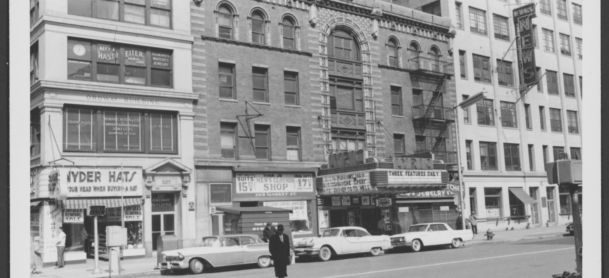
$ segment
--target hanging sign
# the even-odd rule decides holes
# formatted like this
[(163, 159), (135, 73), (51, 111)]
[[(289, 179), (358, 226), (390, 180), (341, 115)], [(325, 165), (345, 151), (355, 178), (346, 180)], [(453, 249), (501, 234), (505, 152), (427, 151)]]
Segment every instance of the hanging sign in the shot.
[(516, 32), (518, 37), (517, 42), (519, 69), (521, 83), (528, 85), (530, 85), (537, 82), (537, 74), (535, 56), (534, 32), (533, 27), (532, 18), (536, 17), (535, 7), (536, 3), (532, 3), (513, 10), (513, 14)]
[(376, 205), (379, 207), (390, 207), (392, 204), (392, 199), (387, 197), (381, 197), (376, 199)]
[(63, 223), (84, 223), (84, 210), (82, 209), (66, 209), (64, 210), (63, 219)]

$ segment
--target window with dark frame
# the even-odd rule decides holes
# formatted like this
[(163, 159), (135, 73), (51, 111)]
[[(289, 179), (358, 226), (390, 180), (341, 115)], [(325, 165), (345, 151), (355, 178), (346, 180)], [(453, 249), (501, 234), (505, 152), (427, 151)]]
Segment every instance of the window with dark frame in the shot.
[(391, 86), (391, 99), (392, 111), (392, 115), (396, 115), (401, 116), (403, 115), (402, 100), (401, 87)]
[(511, 102), (506, 102), (502, 101), (500, 102), (501, 114), (501, 122), (503, 127), (509, 127), (516, 128), (517, 126), (517, 118), (516, 113), (515, 104)]
[(456, 11), (455, 9), (456, 18), (456, 22), (457, 28), (462, 29), (463, 29), (463, 24), (462, 9), (462, 5), (460, 2), (456, 2), (455, 5)]
[(264, 45), (266, 44), (265, 33), (266, 35), (265, 26), (265, 19), (261, 12), (260, 11), (256, 11), (254, 12), (253, 12), (251, 17), (252, 27), (252, 43)]
[(562, 147), (554, 146), (553, 149), (554, 161), (562, 159), (569, 159), (566, 157), (566, 153), (564, 151), (564, 147)]
[(286, 129), (286, 140), (287, 156), (287, 160), (294, 161), (301, 161), (301, 145), (300, 127), (292, 127), (288, 126)]
[(353, 111), (358, 112), (364, 112), (363, 95), (363, 89), (361, 81), (353, 81), (342, 79), (330, 78), (330, 104), (332, 110)]
[(544, 14), (551, 15), (551, 5), (550, 1), (552, 0), (540, 0), (540, 12)]
[(354, 61), (361, 61), (360, 52), (357, 43), (354, 39), (350, 34), (342, 30), (335, 30), (330, 37), (328, 43), (328, 56), (332, 58)]
[(470, 31), (476, 33), (484, 35), (487, 35), (486, 22), (486, 13), (485, 11), (470, 7), (469, 10)]
[(553, 95), (559, 95), (557, 72), (548, 70), (546, 70), (546, 74), (545, 76), (547, 81), (548, 89), (548, 94)]
[(562, 132), (562, 124), (561, 113), (560, 109), (558, 109), (550, 108), (551, 132)]
[(473, 59), (474, 73), (474, 80), (487, 83), (491, 83), (490, 60), (488, 57), (477, 55), (473, 54), (475, 55), (472, 55)]
[(570, 97), (575, 97), (575, 91), (574, 76), (569, 74), (563, 73), (563, 77), (564, 89), (565, 96)]
[(233, 39), (233, 12), (231, 8), (226, 5), (221, 5), (218, 9), (218, 33), (220, 38)]
[(477, 120), (479, 125), (486, 125), (493, 126), (495, 125), (494, 120), (494, 113), (493, 100), (489, 99), (484, 99), (482, 100), (477, 102), (476, 104), (477, 116)]
[(502, 196), (501, 198), (502, 188), (490, 188), (484, 187), (485, 201), (485, 208), (487, 212), (487, 219), (491, 218), (500, 217), (502, 216)]
[(389, 65), (395, 67), (399, 67), (398, 56), (398, 45), (395, 39), (391, 38), (390, 38), (387, 43), (388, 61)]
[(581, 38), (575, 38), (577, 51), (578, 57), (580, 59), (584, 58), (583, 57), (582, 40)]
[(541, 130), (545, 131), (546, 129), (545, 111), (545, 107), (543, 106), (539, 106), (540, 124), (540, 126)]
[(504, 146), (504, 151), (505, 165), (506, 171), (521, 171), (520, 153), (518, 144), (513, 144), (505, 143)]
[(467, 70), (466, 53), (465, 51), (459, 50), (459, 55), (460, 71), (460, 75), (462, 79), (467, 79)]
[(494, 37), (501, 40), (510, 41), (509, 32), (508, 22), (508, 18), (494, 14), (493, 13), (494, 31)]
[(571, 56), (571, 52), (570, 39), (569, 35), (563, 34), (559, 34), (560, 40), (561, 50), (561, 54), (568, 56)]
[(283, 21), (282, 19), (282, 24), (283, 48), (288, 49), (296, 49), (295, 40), (295, 26), (294, 22), (291, 18), (287, 17), (284, 17)]
[(284, 71), (284, 81), (285, 105), (300, 105), (299, 100), (299, 90), (298, 73), (294, 72)]
[(541, 79), (540, 79), (542, 75), (541, 70), (541, 68), (537, 67), (536, 66), (537, 77), (538, 79), (537, 84), (537, 88), (538, 92), (543, 93), (543, 83)]
[(41, 149), (40, 145), (41, 141), (41, 125), (40, 121), (41, 119), (40, 110), (37, 108), (30, 111), (30, 157), (35, 157), (40, 156)]
[(529, 165), (529, 170), (531, 171), (535, 171), (535, 158), (534, 145), (530, 144), (528, 146)]
[(256, 159), (261, 160), (271, 160), (270, 147), (271, 145), (270, 126), (266, 125), (255, 125), (255, 153)]
[(393, 135), (394, 145), (394, 156), (397, 157), (401, 157), (405, 155), (405, 143), (404, 134), (395, 134)]
[(466, 140), (466, 153), (467, 169), (469, 170), (473, 170), (472, 149), (472, 141), (470, 140)]
[(529, 104), (525, 104), (525, 114), (526, 128), (528, 129), (532, 129), (532, 125), (531, 112), (530, 106)]
[(39, 80), (39, 53), (38, 42), (35, 42), (30, 48), (30, 85), (34, 84), (35, 83)]
[(568, 20), (567, 9), (566, 4), (566, 0), (557, 0), (557, 16), (559, 19)]
[[(468, 107), (462, 109), (463, 111), (463, 115), (465, 125), (466, 124), (471, 124), (470, 108)], [(464, 101), (468, 99), (470, 97), (467, 95), (462, 95), (462, 101)]]
[(426, 137), (424, 136), (415, 135), (415, 151), (416, 153), (420, 152), (424, 152), (427, 151), (426, 140), (425, 141)]
[(68, 0), (68, 14), (73, 15), (99, 18), (139, 24), (153, 26), (168, 28), (172, 27), (172, 0)]
[(571, 134), (579, 134), (578, 119), (577, 111), (569, 111), (568, 109), (567, 113), (568, 123), (568, 132)]
[(544, 50), (550, 52), (554, 53), (554, 42), (553, 31), (551, 30), (546, 29), (542, 29), (544, 45)]
[(570, 150), (570, 154), (571, 154), (570, 158), (576, 160), (582, 160), (581, 153), (581, 148), (577, 147), (571, 147)]
[(235, 76), (235, 65), (226, 63), (219, 63), (219, 97), (226, 99), (236, 99)]
[(40, 16), (40, 7), (39, 0), (30, 0), (30, 26), (32, 26), (36, 23)]
[(268, 79), (268, 69), (264, 68), (254, 67), (252, 68), (253, 100), (256, 102), (262, 102), (267, 103), (269, 102)]
[(573, 22), (577, 24), (582, 25), (582, 17), (583, 19), (582, 12), (582, 6), (574, 3), (572, 3), (573, 9)]
[(479, 142), (480, 148), (480, 152), (481, 170), (498, 170), (497, 160), (497, 156), (496, 143), (488, 142)]
[(544, 165), (546, 165), (547, 164), (549, 160), (548, 155), (548, 147), (547, 145), (543, 145), (542, 148), (542, 152)]
[(514, 80), (512, 68), (512, 63), (507, 61), (497, 60), (497, 68), (499, 85), (512, 87), (514, 84)]
[(221, 150), (221, 154), (222, 158), (237, 158), (237, 124), (233, 123), (221, 122), (220, 124)]

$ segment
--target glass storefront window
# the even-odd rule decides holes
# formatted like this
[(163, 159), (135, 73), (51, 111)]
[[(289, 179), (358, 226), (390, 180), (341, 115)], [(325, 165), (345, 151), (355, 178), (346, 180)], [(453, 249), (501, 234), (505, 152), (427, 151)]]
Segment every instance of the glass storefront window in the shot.
[(311, 201), (302, 201), (290, 201), (268, 202), (264, 202), (264, 207), (273, 207), (287, 209), (294, 211), (289, 215), (290, 227), (289, 227), (293, 234), (312, 234)]
[(85, 238), (82, 232), (84, 228), (84, 223), (64, 223), (62, 226), (63, 230), (66, 235), (66, 239), (65, 252), (80, 252), (84, 251), (85, 242)]

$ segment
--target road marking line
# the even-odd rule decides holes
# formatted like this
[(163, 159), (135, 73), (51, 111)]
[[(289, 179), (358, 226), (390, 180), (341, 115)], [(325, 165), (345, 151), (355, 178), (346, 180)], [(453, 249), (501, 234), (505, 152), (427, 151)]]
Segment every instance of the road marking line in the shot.
[(326, 278), (331, 278), (346, 277), (362, 275), (379, 273), (396, 271), (401, 270), (413, 269), (418, 268), (430, 267), (443, 265), (469, 262), (487, 260), (501, 258), (511, 257), (516, 256), (537, 254), (551, 252), (569, 250), (573, 250), (573, 246), (568, 248), (565, 248), (549, 250), (533, 252), (513, 254), (484, 258), (457, 261), (441, 263), (425, 265), (400, 268), (375, 271), (360, 273), (349, 274), (334, 276), (323, 277)]

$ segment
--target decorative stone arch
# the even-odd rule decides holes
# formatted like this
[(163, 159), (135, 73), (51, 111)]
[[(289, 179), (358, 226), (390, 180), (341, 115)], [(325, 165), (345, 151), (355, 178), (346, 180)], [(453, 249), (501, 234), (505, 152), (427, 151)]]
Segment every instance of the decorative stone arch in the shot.
[(280, 40), (280, 47), (284, 48), (283, 33), (284, 29), (283, 22), (285, 19), (289, 19), (293, 22), (294, 30), (294, 39), (295, 49), (297, 50), (301, 50), (301, 41), (300, 37), (301, 31), (301, 27), (297, 17), (290, 13), (286, 13), (281, 16), (281, 17), (278, 23), (279, 32)]
[(436, 44), (432, 44), (429, 49), (429, 53), (430, 55), (432, 54), (434, 49), (437, 51), (438, 57), (439, 57), (443, 56), (441, 51), (440, 46), (439, 48)]
[[(408, 51), (407, 50), (408, 54), (407, 61), (411, 68), (416, 68), (420, 65), (419, 64), (420, 61), (414, 61), (411, 59), (418, 57), (420, 57), (420, 55), (423, 51), (421, 50), (423, 49), (418, 41), (414, 40), (410, 40), (407, 47)], [(412, 54), (410, 48), (411, 45), (415, 45), (417, 49), (416, 57), (413, 56), (416, 56)]]
[(321, 70), (320, 68), (322, 103), (322, 117), (321, 117), (324, 148), (325, 157), (331, 153), (332, 143), (329, 80), (328, 57), (328, 38), (332, 33), (333, 30), (340, 29), (349, 32), (359, 45), (362, 68), (366, 134), (366, 142), (367, 148), (366, 157), (373, 157), (378, 155), (377, 136), (379, 136), (376, 131), (376, 114), (373, 94), (372, 71), (372, 58), (369, 40), (364, 31), (360, 26), (350, 19), (341, 16), (332, 19), (322, 26), (320, 26), (319, 39), (320, 46), (319, 51), (320, 62)]
[(234, 40), (239, 40), (239, 15), (237, 11), (237, 9), (231, 1), (225, 0), (221, 0), (216, 3), (213, 13), (214, 11), (214, 25), (215, 33), (216, 37), (220, 37), (219, 30), (219, 10), (221, 6), (225, 6), (229, 8), (231, 11), (233, 16), (232, 21), (233, 35), (232, 35)]
[(268, 14), (265, 9), (259, 6), (256, 6), (251, 9), (250, 10), (247, 17), (248, 25), (248, 42), (253, 42), (252, 33), (252, 17), (255, 12), (260, 12), (263, 16), (265, 24), (264, 26), (265, 38), (265, 45), (271, 45), (271, 31), (270, 33), (271, 23), (270, 18)]
[(398, 67), (403, 67), (402, 56), (402, 48), (400, 40), (395, 36), (394, 35), (390, 35), (387, 39), (386, 44), (387, 60), (387, 64), (390, 65), (389, 50), (389, 44), (392, 40), (395, 43), (397, 51), (397, 55)]

